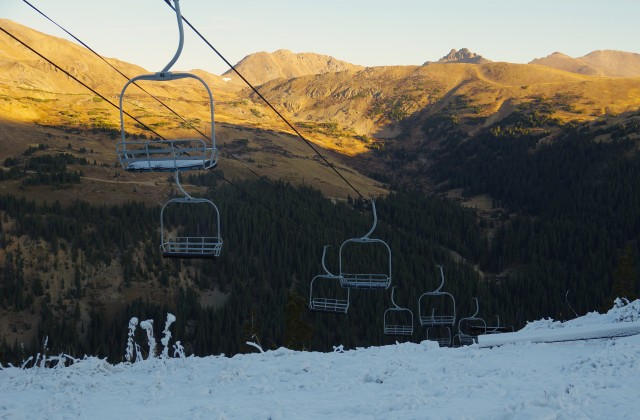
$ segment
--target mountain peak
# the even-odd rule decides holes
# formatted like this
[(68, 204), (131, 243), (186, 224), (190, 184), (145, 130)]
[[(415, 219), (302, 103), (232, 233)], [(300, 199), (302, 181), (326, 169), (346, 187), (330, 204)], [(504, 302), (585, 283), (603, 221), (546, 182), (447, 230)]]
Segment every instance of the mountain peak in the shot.
[(448, 54), (444, 56), (436, 62), (428, 61), (424, 63), (425, 65), (429, 64), (440, 63), (461, 63), (480, 64), (490, 62), (490, 60), (486, 59), (480, 55), (473, 52), (466, 48), (459, 49), (461, 50), (452, 49)]
[[(286, 79), (308, 75), (337, 72), (345, 70), (360, 70), (364, 67), (338, 60), (330, 56), (312, 53), (295, 53), (286, 49), (280, 49), (271, 53), (265, 52), (260, 52), (248, 55), (234, 66), (239, 71), (253, 84), (262, 84), (271, 80), (279, 78), (284, 78)], [(224, 77), (235, 77), (235, 73), (230, 70), (223, 74)]]

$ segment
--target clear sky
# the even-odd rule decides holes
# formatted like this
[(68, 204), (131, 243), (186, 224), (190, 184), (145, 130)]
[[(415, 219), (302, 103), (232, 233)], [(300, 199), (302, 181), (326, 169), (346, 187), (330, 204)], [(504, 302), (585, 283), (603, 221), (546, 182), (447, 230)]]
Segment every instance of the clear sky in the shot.
[[(437, 60), (453, 49), (467, 48), (491, 60), (524, 63), (559, 51), (576, 58), (601, 48), (640, 53), (640, 0), (325, 0), (319, 1), (297, 0), (180, 0), (182, 14), (233, 64), (254, 52), (282, 49), (330, 55), (338, 59), (366, 66), (393, 65), (417, 65)], [(177, 32), (174, 12), (161, 0), (28, 0), (34, 5), (101, 54), (140, 65), (151, 71), (158, 71), (170, 60), (177, 45)], [(200, 68), (219, 75), (228, 69), (227, 65), (187, 28), (184, 52), (174, 69), (187, 70)], [(62, 31), (37, 13), (21, 0), (0, 0), (0, 16), (55, 36), (67, 37)]]

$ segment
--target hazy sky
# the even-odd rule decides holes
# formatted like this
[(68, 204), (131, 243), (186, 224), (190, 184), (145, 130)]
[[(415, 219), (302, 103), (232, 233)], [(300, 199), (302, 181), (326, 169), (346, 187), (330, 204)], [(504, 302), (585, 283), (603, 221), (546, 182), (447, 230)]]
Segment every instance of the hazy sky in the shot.
[[(576, 58), (597, 49), (611, 49), (640, 53), (640, 1), (636, 0), (382, 0), (326, 0), (318, 1), (296, 0), (180, 0), (182, 14), (233, 64), (254, 52), (287, 49), (297, 52), (315, 52), (353, 63), (368, 66), (391, 65), (417, 65), (437, 60), (453, 49), (467, 48), (491, 60), (524, 63), (559, 51)], [(174, 12), (161, 0), (28, 0), (34, 5), (101, 54), (140, 65), (151, 71), (158, 71), (170, 60), (177, 46), (177, 29)], [(200, 68), (220, 75), (229, 67), (186, 27), (187, 35), (183, 55), (173, 69), (186, 70)], [(55, 36), (66, 37), (64, 33), (20, 0), (0, 0), (0, 16)], [(7, 36), (1, 35), (0, 48)]]

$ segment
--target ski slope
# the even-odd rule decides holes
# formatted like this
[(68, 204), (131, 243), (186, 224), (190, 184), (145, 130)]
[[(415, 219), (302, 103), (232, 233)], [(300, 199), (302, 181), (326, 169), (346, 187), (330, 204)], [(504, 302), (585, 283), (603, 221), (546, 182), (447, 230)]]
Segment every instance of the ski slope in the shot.
[[(620, 338), (548, 343), (518, 342), (484, 349), (476, 345), (458, 348), (439, 348), (434, 342), (408, 343), (379, 347), (351, 349), (335, 353), (298, 352), (285, 349), (226, 357), (222, 356), (157, 359), (113, 365), (96, 358), (85, 358), (67, 367), (22, 369), (10, 366), (0, 369), (0, 418), (17, 419), (45, 418), (52, 419), (80, 418), (85, 419), (269, 419), (412, 419), (419, 418), (442, 419), (573, 419), (640, 418), (640, 334)], [(640, 320), (640, 300), (625, 306), (620, 305), (603, 315), (594, 313), (563, 323), (547, 319), (530, 323), (521, 331), (567, 330), (578, 327), (617, 325)]]

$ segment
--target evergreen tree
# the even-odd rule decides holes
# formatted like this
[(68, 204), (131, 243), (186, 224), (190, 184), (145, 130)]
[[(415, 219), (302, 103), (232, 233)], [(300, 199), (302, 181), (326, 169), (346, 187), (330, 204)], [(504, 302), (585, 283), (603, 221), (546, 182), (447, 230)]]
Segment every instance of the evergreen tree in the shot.
[(303, 317), (307, 310), (306, 299), (294, 290), (288, 296), (286, 305), (285, 324), (284, 346), (290, 349), (299, 350), (308, 349), (313, 333), (313, 329), (304, 321)]
[(617, 264), (613, 277), (613, 287), (612, 285), (613, 298), (625, 298), (631, 301), (636, 300), (638, 297), (637, 290), (639, 281), (638, 278), (638, 269), (635, 251), (634, 243), (630, 241), (625, 244), (625, 245), (619, 258)]

